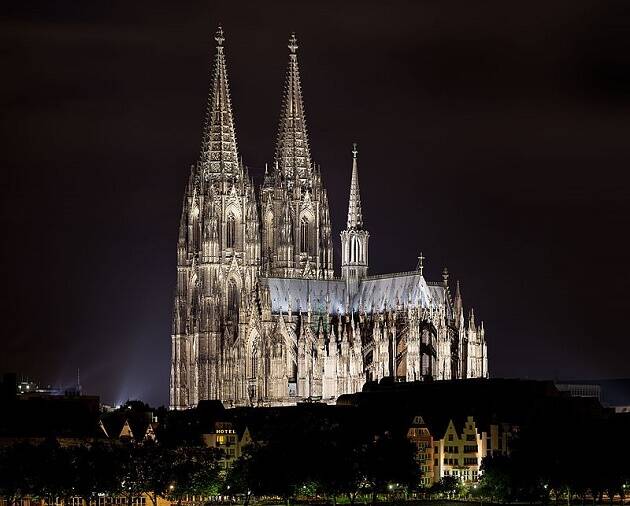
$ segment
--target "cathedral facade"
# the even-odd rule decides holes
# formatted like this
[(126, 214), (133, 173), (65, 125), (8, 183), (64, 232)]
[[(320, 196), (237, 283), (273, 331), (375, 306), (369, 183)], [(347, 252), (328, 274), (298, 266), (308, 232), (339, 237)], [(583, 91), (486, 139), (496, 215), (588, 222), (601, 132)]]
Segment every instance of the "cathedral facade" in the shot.
[(184, 198), (177, 248), (177, 278), (171, 340), (170, 405), (173, 410), (194, 407), (200, 400), (218, 399), (228, 406), (294, 404), (301, 399), (334, 402), (339, 395), (359, 391), (365, 382), (390, 377), (404, 381), (488, 377), (487, 350), (483, 325), (477, 326), (472, 311), (465, 319), (459, 283), (451, 296), (446, 269), (437, 283), (425, 280), (421, 258), (416, 271), (369, 277), (369, 234), (362, 218), (356, 146), (353, 150), (347, 227), (341, 234), (341, 277), (334, 276), (332, 231), (328, 199), (320, 168), (312, 161), (305, 120), (295, 36), (289, 40), (289, 60), (274, 161), (258, 189), (239, 158), (227, 75), (223, 33), (219, 28), (210, 95), (199, 161), (192, 167)]

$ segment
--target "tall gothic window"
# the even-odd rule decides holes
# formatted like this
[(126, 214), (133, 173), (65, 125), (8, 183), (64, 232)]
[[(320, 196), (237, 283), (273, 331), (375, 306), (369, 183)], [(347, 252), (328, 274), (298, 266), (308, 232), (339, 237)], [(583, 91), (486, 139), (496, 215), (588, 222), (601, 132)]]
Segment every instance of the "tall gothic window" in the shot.
[(309, 245), (310, 247), (309, 240), (309, 223), (306, 217), (301, 219), (300, 230), (300, 252), (310, 253)]
[(273, 216), (271, 212), (267, 213), (265, 218), (264, 237), (265, 243), (263, 246), (263, 250), (265, 254), (273, 250), (274, 244), (274, 237)]
[(258, 359), (258, 353), (257, 346), (253, 344), (251, 352), (251, 362), (250, 366), (251, 370), (251, 376), (249, 376), (253, 378), (257, 376)]
[(227, 218), (226, 231), (226, 248), (234, 248), (236, 244), (236, 226), (234, 214), (230, 213)]
[(238, 319), (239, 300), (238, 291), (236, 284), (233, 280), (228, 281), (227, 300), (227, 305), (228, 319), (233, 321), (237, 321)]

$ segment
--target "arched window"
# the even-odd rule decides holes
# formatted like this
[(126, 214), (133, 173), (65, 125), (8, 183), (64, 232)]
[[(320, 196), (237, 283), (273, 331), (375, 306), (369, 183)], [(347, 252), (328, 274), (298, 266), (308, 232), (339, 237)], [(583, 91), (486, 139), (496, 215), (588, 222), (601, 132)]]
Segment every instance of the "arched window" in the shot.
[(301, 221), (300, 228), (300, 252), (310, 253), (309, 234), (309, 223), (306, 217), (303, 217)]
[(264, 237), (263, 237), (266, 242), (263, 245), (263, 250), (266, 255), (270, 251), (274, 249), (274, 238), (273, 215), (271, 212), (268, 212), (265, 217)]
[(227, 300), (227, 305), (228, 319), (232, 321), (238, 321), (239, 298), (238, 291), (236, 284), (233, 280), (228, 281)]
[(258, 358), (258, 352), (257, 347), (255, 344), (252, 346), (251, 353), (251, 363), (250, 365), (251, 375), (250, 377), (254, 378), (257, 376)]
[(236, 226), (234, 214), (230, 213), (227, 218), (226, 231), (226, 248), (234, 248), (236, 244)]

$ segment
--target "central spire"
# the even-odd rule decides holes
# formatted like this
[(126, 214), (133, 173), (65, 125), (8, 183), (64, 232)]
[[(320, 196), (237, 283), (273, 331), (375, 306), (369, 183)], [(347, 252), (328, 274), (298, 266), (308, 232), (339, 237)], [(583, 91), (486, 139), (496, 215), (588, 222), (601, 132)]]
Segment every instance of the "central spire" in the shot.
[(368, 268), (368, 247), (369, 233), (363, 228), (358, 177), (357, 146), (354, 142), (352, 151), (353, 161), (348, 216), (347, 229), (341, 232), (342, 250), (342, 278), (346, 281), (347, 295), (346, 303), (349, 305), (352, 298), (358, 293), (360, 281), (367, 276)]
[(297, 55), (298, 46), (296, 37), (293, 33), (289, 40), (289, 60), (276, 147), (275, 160), (280, 171), (280, 175), (286, 180), (306, 179), (310, 176), (311, 168), (311, 160), (308, 142)]
[(231, 176), (240, 173), (234, 124), (227, 74), (225, 57), (223, 44), (225, 39), (220, 25), (215, 35), (216, 47), (216, 52), (211, 90), (208, 105), (202, 145), (200, 164), (205, 178), (214, 178), (218, 176)]
[(358, 156), (357, 144), (354, 142), (352, 151), (353, 157), (353, 162), (350, 193), (347, 226), (348, 229), (361, 229), (363, 225), (361, 207), (359, 183), (358, 177), (357, 154)]

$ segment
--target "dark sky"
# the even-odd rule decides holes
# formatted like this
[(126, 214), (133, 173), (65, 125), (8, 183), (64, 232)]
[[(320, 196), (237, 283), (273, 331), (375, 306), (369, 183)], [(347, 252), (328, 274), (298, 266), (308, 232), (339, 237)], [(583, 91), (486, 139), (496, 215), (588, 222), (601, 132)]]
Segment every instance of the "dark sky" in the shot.
[(141, 2), (18, 2), (0, 18), (0, 75), (2, 198), (2, 276), (5, 298), (1, 306), (0, 369), (20, 372), (50, 383), (70, 384), (80, 366), (84, 389), (110, 402), (139, 397), (157, 405), (168, 401), (171, 305), (175, 279), (177, 226), (187, 174), (198, 154), (217, 23), (223, 23), (240, 152), (253, 175), (260, 176), (264, 163), (272, 161), (290, 31), (296, 32), (312, 154), (322, 170), (330, 198), (336, 238), (345, 221), (351, 165), (351, 142), (359, 142), (360, 175), (365, 221), (371, 235), (371, 273), (414, 269), (420, 250), (427, 256), (427, 277), (437, 280), (444, 265), (461, 281), (464, 301), (486, 325), (492, 375), (529, 378), (630, 376), (628, 236), (630, 221), (630, 17), (627, 2), (434, 0), (401, 2)]

